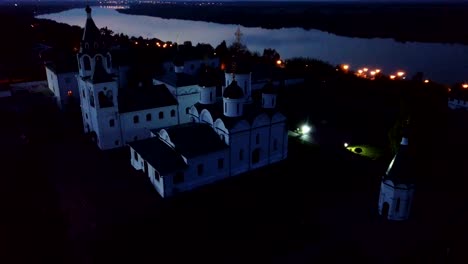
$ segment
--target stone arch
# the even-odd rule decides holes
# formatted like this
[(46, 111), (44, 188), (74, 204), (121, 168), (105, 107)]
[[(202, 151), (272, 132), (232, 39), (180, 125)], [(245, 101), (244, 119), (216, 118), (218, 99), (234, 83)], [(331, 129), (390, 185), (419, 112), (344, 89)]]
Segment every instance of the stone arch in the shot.
[(218, 118), (214, 123), (213, 127), (215, 131), (226, 144), (229, 144), (229, 130), (226, 128), (224, 123), (222, 119)]
[(202, 123), (206, 123), (213, 127), (213, 120), (211, 115), (209, 111), (205, 109), (201, 111), (200, 116), (200, 122)]

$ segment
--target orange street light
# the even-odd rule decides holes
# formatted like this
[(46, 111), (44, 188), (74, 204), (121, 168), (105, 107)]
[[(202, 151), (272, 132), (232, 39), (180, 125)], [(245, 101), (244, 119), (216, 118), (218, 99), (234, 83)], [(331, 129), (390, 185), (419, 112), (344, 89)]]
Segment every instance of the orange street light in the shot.
[(282, 63), (282, 61), (281, 60), (277, 60), (276, 63), (277, 65), (281, 65)]
[(465, 89), (467, 89), (468, 88), (468, 84), (464, 83), (463, 85), (462, 83), (462, 87)]
[(136, 40), (134, 44), (137, 45), (138, 45), (138, 42)]
[(363, 68), (363, 71), (366, 72), (368, 71), (368, 68)]
[(364, 72), (361, 70), (362, 69), (358, 70), (358, 74), (362, 74)]
[(370, 73), (371, 75), (375, 75), (377, 73), (375, 71), (371, 71)]
[(429, 80), (427, 79), (423, 81), (425, 82), (423, 83), (429, 83)]
[(397, 76), (401, 77), (406, 74), (402, 71), (398, 71), (400, 72), (397, 72)]
[(343, 64), (345, 65), (342, 65), (343, 70), (348, 70), (349, 69), (349, 65), (347, 64)]
[(380, 69), (376, 69), (375, 71), (376, 73), (380, 73), (382, 71)]
[(390, 75), (390, 79), (393, 80), (397, 77), (394, 75)]

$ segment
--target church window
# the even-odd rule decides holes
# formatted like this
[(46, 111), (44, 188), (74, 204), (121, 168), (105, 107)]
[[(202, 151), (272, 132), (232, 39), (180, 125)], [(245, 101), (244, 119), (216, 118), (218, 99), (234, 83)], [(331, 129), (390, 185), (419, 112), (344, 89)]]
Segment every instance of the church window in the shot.
[(278, 148), (278, 140), (275, 138), (273, 141), (273, 149), (275, 152)]
[(219, 159), (218, 160), (218, 169), (223, 169), (224, 167), (224, 160), (225, 159), (221, 158)]
[(138, 161), (138, 153), (134, 150), (131, 152), (133, 153), (133, 157), (135, 161)]
[(172, 116), (170, 117), (175, 117), (175, 110), (171, 110), (170, 115)]
[(133, 118), (133, 122), (136, 124), (137, 123), (139, 123), (139, 116), (137, 115), (136, 114)]
[(112, 91), (107, 91), (107, 92), (105, 95), (103, 91), (101, 91), (98, 93), (98, 97), (99, 105), (101, 108), (111, 107), (113, 106), (112, 95)]
[(109, 125), (110, 127), (114, 127), (115, 125), (115, 120), (114, 119), (110, 119), (109, 121)]
[(95, 107), (94, 96), (90, 91), (90, 105), (91, 107)]
[(400, 206), (400, 198), (398, 198), (396, 204), (396, 206), (395, 211), (398, 212), (399, 212)]
[(241, 160), (241, 162), (244, 158), (244, 151), (242, 148), (239, 152), (239, 160)]
[(210, 101), (214, 100), (213, 99), (213, 95), (211, 91), (210, 93)]
[(240, 108), (239, 110), (240, 106), (238, 102), (236, 105), (237, 109), (237, 114), (241, 113), (240, 112)]
[(198, 176), (204, 175), (203, 174), (204, 167), (203, 164), (199, 164), (197, 167), (197, 172)]
[(260, 142), (260, 136), (257, 132), (255, 140), (256, 144), (259, 144)]
[(184, 181), (184, 173), (182, 172), (177, 172), (174, 177), (173, 179), (173, 183), (176, 184), (183, 183)]
[(164, 117), (164, 112), (160, 111), (162, 112), (159, 112), (159, 119), (163, 119)]
[(152, 120), (152, 116), (151, 113), (148, 113), (146, 116), (146, 121), (151, 121)]
[(88, 71), (89, 70), (91, 70), (91, 62), (89, 57), (87, 56), (85, 56), (83, 57), (84, 69)]
[(258, 148), (256, 149), (252, 152), (252, 164), (255, 164), (259, 162), (260, 158), (260, 149)]
[(85, 90), (83, 88), (82, 93), (83, 98), (85, 98)]
[(185, 110), (187, 115), (188, 114), (190, 113), (190, 107), (187, 107)]

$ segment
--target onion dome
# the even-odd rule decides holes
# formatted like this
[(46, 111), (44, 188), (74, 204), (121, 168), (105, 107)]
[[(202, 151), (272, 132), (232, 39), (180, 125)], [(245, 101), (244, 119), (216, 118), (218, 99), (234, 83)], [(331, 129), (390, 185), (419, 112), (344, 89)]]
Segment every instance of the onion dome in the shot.
[(242, 88), (238, 85), (236, 80), (233, 80), (230, 85), (225, 88), (223, 93), (223, 97), (225, 98), (232, 99), (241, 99), (245, 96), (244, 95)]

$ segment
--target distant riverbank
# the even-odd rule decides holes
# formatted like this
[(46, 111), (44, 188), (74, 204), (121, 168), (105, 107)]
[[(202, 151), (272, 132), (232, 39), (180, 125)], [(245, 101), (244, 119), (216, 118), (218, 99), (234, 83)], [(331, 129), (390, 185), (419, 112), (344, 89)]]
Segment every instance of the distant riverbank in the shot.
[(454, 43), (468, 45), (468, 28), (462, 27), (468, 15), (468, 4), (443, 4), (439, 3), (427, 4), (375, 4), (341, 3), (337, 4), (321, 3), (275, 2), (235, 2), (212, 5), (198, 3), (194, 4), (179, 3), (173, 4), (134, 4), (128, 9), (121, 9), (117, 12), (128, 14), (145, 15), (157, 17), (201, 21), (212, 22), (224, 24), (237, 24), (247, 27), (260, 27), (268, 29), (274, 29), (296, 27), (307, 29), (316, 29), (342, 36), (366, 38), (392, 38), (398, 41), (403, 42)]

